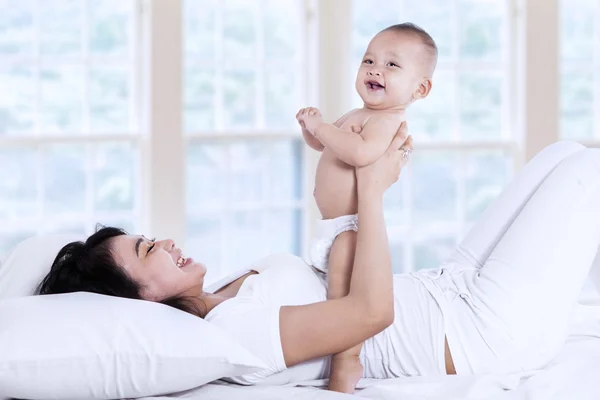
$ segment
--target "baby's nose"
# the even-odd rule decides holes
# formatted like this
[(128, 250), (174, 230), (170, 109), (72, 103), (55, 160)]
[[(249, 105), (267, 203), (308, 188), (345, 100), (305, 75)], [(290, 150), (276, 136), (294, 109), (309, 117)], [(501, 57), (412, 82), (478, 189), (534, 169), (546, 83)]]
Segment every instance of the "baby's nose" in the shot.
[(368, 72), (370, 76), (371, 75), (376, 76), (381, 76), (381, 72), (377, 71), (374, 71), (372, 70)]

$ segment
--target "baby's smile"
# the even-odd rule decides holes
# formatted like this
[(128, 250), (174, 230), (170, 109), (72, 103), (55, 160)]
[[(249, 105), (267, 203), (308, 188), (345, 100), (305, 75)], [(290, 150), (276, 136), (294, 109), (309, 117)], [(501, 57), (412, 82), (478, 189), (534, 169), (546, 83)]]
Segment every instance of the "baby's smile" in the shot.
[(385, 86), (377, 81), (375, 80), (367, 80), (366, 83), (367, 89), (370, 91), (375, 91), (375, 92), (386, 89), (385, 88)]

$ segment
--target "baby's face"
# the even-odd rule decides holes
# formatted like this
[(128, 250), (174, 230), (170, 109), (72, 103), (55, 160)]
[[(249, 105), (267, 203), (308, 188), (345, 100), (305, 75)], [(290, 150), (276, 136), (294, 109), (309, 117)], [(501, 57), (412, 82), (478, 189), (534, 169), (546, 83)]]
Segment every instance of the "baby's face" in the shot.
[(366, 107), (374, 109), (405, 109), (413, 100), (413, 95), (428, 74), (423, 61), (427, 57), (423, 55), (427, 50), (420, 40), (412, 35), (390, 31), (385, 31), (376, 35), (371, 41), (364, 56), (356, 78), (356, 90), (361, 97)]

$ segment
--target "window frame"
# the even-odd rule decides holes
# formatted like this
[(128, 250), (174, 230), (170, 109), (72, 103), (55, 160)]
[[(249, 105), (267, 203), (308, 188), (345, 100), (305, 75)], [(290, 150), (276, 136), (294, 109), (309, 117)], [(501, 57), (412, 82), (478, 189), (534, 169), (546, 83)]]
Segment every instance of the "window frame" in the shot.
[[(80, 143), (129, 142), (139, 147), (141, 161), (137, 167), (139, 185), (136, 197), (134, 224), (139, 231), (151, 236), (172, 238), (178, 243), (186, 242), (185, 203), (186, 150), (189, 145), (205, 141), (230, 142), (238, 140), (302, 140), (300, 132), (290, 129), (276, 130), (193, 132), (188, 134), (184, 130), (183, 80), (184, 76), (183, 0), (156, 1), (150, 0), (129, 0), (135, 2), (134, 36), (134, 61), (136, 74), (132, 84), (132, 117), (139, 116), (138, 134), (41, 135), (34, 137), (0, 136), (0, 149), (23, 146), (36, 148), (58, 143)], [(515, 138), (490, 141), (461, 141), (453, 140), (416, 143), (416, 151), (456, 150), (465, 153), (482, 150), (502, 150), (513, 157), (513, 171), (517, 171), (540, 150), (559, 139), (560, 116), (558, 100), (560, 85), (560, 62), (556, 62), (560, 53), (559, 0), (506, 0), (508, 5), (508, 63), (509, 77), (506, 88), (510, 104), (507, 113)], [(308, 105), (318, 106), (327, 120), (332, 120), (350, 110), (353, 87), (347, 84), (351, 70), (339, 60), (352, 60), (352, 47), (347, 39), (352, 33), (352, 2), (330, 2), (314, 0), (297, 0), (301, 2), (304, 40), (302, 52), (306, 62), (302, 70), (303, 81), (307, 83), (303, 95)], [(303, 214), (301, 238), (304, 255), (320, 214), (311, 194), (319, 154), (303, 146), (303, 195), (300, 201)], [(599, 139), (581, 142), (590, 147), (600, 147)], [(596, 81), (596, 105), (600, 100), (600, 80)], [(596, 130), (600, 125), (600, 108), (596, 107)], [(550, 40), (555, 40), (558, 46), (543, 46)], [(459, 234), (463, 234), (466, 227), (461, 226)], [(43, 169), (38, 161), (38, 173)], [(408, 261), (414, 256), (409, 254)]]

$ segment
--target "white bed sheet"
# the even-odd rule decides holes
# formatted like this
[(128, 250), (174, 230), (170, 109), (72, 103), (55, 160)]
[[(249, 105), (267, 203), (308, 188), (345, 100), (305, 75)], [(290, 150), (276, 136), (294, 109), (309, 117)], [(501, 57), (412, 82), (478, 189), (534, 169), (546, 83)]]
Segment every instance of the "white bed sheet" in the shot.
[[(439, 400), (468, 399), (513, 400), (535, 399), (546, 400), (565, 400), (569, 399), (588, 400), (600, 400), (600, 334), (600, 320), (593, 335), (579, 335), (570, 337), (563, 350), (550, 365), (543, 370), (521, 375), (444, 376), (431, 378), (425, 377), (401, 378), (385, 380), (362, 379), (359, 383), (356, 396), (364, 398), (383, 400)], [(286, 386), (242, 386), (218, 382), (212, 383), (191, 391), (168, 396), (147, 398), (148, 399), (175, 399), (216, 400), (221, 399), (236, 400), (275, 399), (298, 400), (310, 399), (323, 400), (349, 399), (353, 397), (324, 390), (326, 380), (297, 383)]]
[[(359, 382), (356, 393), (357, 397), (381, 400), (444, 400), (473, 399), (506, 400), (600, 400), (600, 297), (596, 291), (584, 291), (580, 299), (580, 305), (572, 334), (559, 354), (545, 369), (524, 374), (508, 375), (453, 376), (400, 378), (384, 380), (364, 379)], [(244, 400), (269, 400), (273, 399), (302, 400), (307, 399), (324, 400), (349, 399), (354, 397), (325, 390), (327, 380), (296, 383), (284, 386), (242, 386), (220, 382), (215, 382), (187, 392), (160, 397), (150, 397), (145, 399)]]

